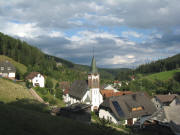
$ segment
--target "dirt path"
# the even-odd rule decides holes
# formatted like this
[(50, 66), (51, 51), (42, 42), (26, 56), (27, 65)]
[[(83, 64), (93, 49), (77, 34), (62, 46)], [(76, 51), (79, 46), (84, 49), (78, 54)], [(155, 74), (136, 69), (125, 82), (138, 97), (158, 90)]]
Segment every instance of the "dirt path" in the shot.
[(29, 91), (33, 97), (37, 100), (42, 103), (45, 103), (43, 99), (31, 88), (30, 90), (29, 88)]

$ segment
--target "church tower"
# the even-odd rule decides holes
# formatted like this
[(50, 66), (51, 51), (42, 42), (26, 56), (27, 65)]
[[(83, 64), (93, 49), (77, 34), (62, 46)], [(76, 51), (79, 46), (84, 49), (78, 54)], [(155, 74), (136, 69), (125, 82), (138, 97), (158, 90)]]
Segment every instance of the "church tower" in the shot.
[(89, 74), (88, 75), (88, 86), (90, 90), (90, 98), (92, 107), (91, 108), (92, 111), (97, 110), (99, 106), (103, 101), (103, 98), (100, 92), (100, 76), (97, 69), (96, 65), (96, 61), (94, 56), (93, 56), (91, 64), (91, 70)]

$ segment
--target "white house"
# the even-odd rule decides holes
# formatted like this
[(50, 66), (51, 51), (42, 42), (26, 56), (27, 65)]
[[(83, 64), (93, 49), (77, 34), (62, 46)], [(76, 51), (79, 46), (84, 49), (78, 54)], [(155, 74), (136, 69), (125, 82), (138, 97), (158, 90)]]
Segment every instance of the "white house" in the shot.
[(149, 116), (153, 114), (156, 110), (155, 106), (153, 104), (147, 96), (143, 93), (136, 93), (132, 94), (119, 96), (116, 96), (108, 98), (106, 98), (99, 108), (99, 117), (102, 119), (104, 119), (116, 124), (120, 124), (132, 126), (136, 121), (140, 121), (141, 119)]
[(27, 80), (32, 83), (34, 87), (39, 86), (40, 87), (44, 87), (45, 83), (45, 80), (43, 75), (42, 75), (38, 72), (31, 72), (27, 77), (26, 75), (26, 80)]
[(14, 79), (15, 79), (16, 73), (16, 69), (10, 62), (6, 60), (7, 61), (1, 61), (0, 64), (0, 76), (7, 78)]
[(103, 88), (105, 89), (103, 90), (113, 90), (114, 92), (118, 92), (118, 90), (113, 87), (113, 86), (109, 84)]
[(64, 96), (64, 101), (68, 104), (73, 104), (79, 102), (89, 104), (91, 105), (91, 111), (98, 110), (99, 106), (103, 101), (103, 97), (100, 92), (100, 75), (99, 75), (97, 70), (96, 63), (94, 56), (93, 57), (91, 65), (91, 71), (88, 75), (88, 80), (76, 80), (71, 86), (67, 94), (67, 91)]
[(165, 95), (155, 95), (153, 99), (152, 97), (152, 101), (158, 110), (162, 108), (164, 106), (173, 106), (180, 105), (180, 99), (178, 95), (176, 94), (167, 94)]

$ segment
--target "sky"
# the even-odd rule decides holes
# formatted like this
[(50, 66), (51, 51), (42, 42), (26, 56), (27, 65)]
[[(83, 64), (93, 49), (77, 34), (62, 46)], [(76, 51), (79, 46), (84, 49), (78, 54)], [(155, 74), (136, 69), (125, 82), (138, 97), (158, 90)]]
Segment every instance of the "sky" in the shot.
[(79, 64), (90, 65), (91, 60), (93, 53), (93, 48), (98, 67), (109, 68), (134, 68), (141, 64), (142, 64), (172, 56), (176, 54), (180, 53), (180, 0), (0, 0), (0, 32), (4, 33), (27, 42), (32, 45), (37, 47), (47, 54), (53, 55)]

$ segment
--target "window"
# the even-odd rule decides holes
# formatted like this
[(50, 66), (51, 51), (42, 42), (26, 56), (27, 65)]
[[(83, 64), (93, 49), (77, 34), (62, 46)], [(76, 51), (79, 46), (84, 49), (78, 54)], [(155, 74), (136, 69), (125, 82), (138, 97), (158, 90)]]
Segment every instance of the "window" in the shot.
[(4, 67), (1, 67), (1, 70), (4, 70)]
[(110, 123), (112, 121), (112, 117), (110, 117)]
[(136, 107), (132, 108), (132, 111), (139, 111), (144, 109), (140, 106), (141, 107)]
[(8, 67), (8, 70), (11, 70), (11, 67)]

